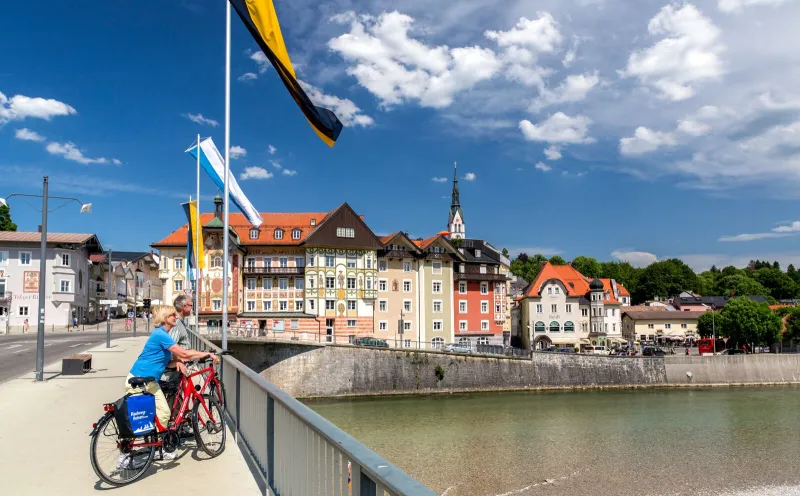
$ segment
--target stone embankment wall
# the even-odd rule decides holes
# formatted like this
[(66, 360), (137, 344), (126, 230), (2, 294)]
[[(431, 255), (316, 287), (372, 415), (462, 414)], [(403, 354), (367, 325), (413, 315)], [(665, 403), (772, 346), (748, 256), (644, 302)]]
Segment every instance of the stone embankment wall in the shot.
[(800, 383), (800, 354), (752, 354), (750, 355), (718, 356), (685, 356), (665, 357), (664, 362), (667, 385), (741, 385), (764, 384), (785, 384)]

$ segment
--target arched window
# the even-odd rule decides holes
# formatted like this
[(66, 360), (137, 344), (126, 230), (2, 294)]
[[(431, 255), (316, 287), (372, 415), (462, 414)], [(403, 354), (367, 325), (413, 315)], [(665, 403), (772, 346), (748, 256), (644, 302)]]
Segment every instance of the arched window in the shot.
[(489, 344), (489, 340), (488, 337), (484, 337), (479, 337), (477, 340), (477, 344), (480, 345), (487, 345)]
[(538, 321), (540, 322), (536, 322), (535, 327), (535, 332), (545, 332), (545, 326), (544, 322)]
[(212, 260), (212, 265), (211, 263), (212, 268), (222, 268), (223, 266), (222, 261), (222, 257), (220, 256), (214, 256)]
[(550, 323), (549, 330), (551, 332), (560, 332), (560, 325), (557, 321), (553, 321)]
[(471, 343), (470, 339), (465, 337), (463, 337), (459, 339), (458, 344), (461, 345), (465, 345), (468, 347), (470, 347)]
[(569, 321), (566, 321), (564, 325), (564, 332), (574, 332), (574, 326), (573, 322)]
[(432, 345), (432, 348), (436, 349), (441, 348), (444, 344), (444, 339), (440, 337), (436, 337), (431, 340)]

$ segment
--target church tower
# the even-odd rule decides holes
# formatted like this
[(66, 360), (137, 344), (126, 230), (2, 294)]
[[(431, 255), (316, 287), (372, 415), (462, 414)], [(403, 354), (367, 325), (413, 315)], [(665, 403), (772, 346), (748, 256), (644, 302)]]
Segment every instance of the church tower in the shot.
[(457, 174), (457, 164), (454, 162), (454, 173), (451, 205), (449, 214), (448, 229), (451, 234), (451, 239), (463, 239), (466, 237), (465, 230), (464, 216), (460, 204)]

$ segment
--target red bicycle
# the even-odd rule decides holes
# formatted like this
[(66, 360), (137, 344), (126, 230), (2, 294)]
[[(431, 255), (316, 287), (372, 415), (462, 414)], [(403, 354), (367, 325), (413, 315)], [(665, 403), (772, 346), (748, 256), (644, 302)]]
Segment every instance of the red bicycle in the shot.
[[(183, 376), (175, 399), (173, 411), (166, 431), (150, 433), (139, 437), (122, 437), (115, 414), (115, 403), (104, 404), (104, 416), (93, 426), (90, 443), (90, 458), (93, 469), (101, 480), (113, 486), (123, 486), (134, 482), (143, 476), (152, 463), (157, 449), (169, 453), (174, 452), (181, 443), (180, 434), (185, 426), (191, 424), (197, 444), (206, 454), (213, 458), (224, 452), (226, 435), (222, 402), (224, 392), (212, 362), (210, 366)], [(150, 377), (132, 377), (128, 383), (133, 387), (142, 388), (157, 379)], [(194, 384), (193, 378), (204, 375), (203, 386)], [(210, 358), (191, 362), (187, 365), (206, 363)]]

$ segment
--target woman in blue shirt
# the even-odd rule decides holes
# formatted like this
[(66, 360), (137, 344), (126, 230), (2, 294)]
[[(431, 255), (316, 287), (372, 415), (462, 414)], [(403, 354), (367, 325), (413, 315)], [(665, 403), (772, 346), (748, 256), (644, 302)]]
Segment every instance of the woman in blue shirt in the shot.
[[(183, 362), (203, 358), (210, 356), (215, 363), (219, 363), (219, 358), (211, 353), (182, 348), (174, 342), (168, 333), (176, 325), (177, 313), (172, 305), (155, 305), (152, 311), (154, 323), (157, 327), (153, 330), (137, 360), (133, 365), (126, 379), (126, 393), (139, 393), (144, 389), (155, 397), (156, 415), (155, 423), (158, 431), (162, 432), (166, 430), (171, 414), (170, 407), (164, 395), (159, 386), (158, 381), (168, 366), (173, 365), (182, 373), (187, 373)], [(135, 388), (129, 385), (129, 378), (136, 377), (151, 377), (156, 380), (147, 383), (144, 387), (140, 386)]]

